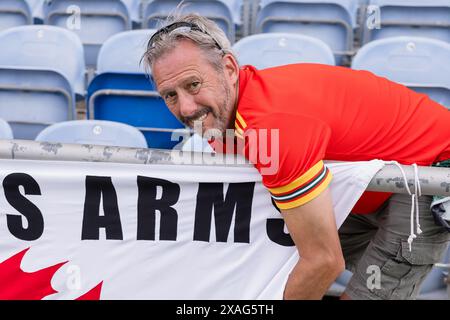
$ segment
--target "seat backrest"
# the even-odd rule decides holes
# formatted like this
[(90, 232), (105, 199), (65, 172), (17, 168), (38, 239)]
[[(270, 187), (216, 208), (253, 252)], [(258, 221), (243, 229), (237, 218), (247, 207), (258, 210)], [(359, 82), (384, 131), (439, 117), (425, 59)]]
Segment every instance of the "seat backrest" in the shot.
[[(228, 6), (221, 1), (217, 0), (190, 0), (184, 2), (182, 7), (180, 8), (180, 12), (185, 13), (196, 13), (214, 20), (225, 33), (231, 42), (233, 43), (235, 38), (235, 26), (234, 26), (232, 14)], [(144, 10), (143, 27), (157, 29), (161, 26), (161, 20), (164, 20), (168, 16), (174, 13), (178, 4), (182, 1), (176, 0), (153, 0), (148, 3)]]
[(254, 30), (258, 33), (285, 32), (310, 36), (317, 38), (325, 42), (332, 50), (335, 55), (337, 64), (345, 64), (353, 51), (354, 35), (354, 28), (356, 27), (357, 15), (357, 0), (351, 0), (341, 1), (333, 0), (328, 1), (308, 0), (298, 0), (300, 1), (286, 0), (277, 1), (273, 0), (261, 1), (261, 8), (255, 20)]
[(237, 25), (241, 25), (242, 23), (242, 17), (241, 10), (245, 0), (219, 0), (222, 2), (228, 7), (232, 15), (234, 23)]
[(450, 89), (440, 87), (420, 86), (408, 86), (412, 89), (417, 92), (423, 93), (428, 95), (431, 99), (446, 107), (446, 108), (450, 110)]
[[(438, 291), (444, 291), (446, 287), (444, 280), (444, 274), (442, 273), (447, 270), (438, 267), (434, 267), (431, 271), (427, 276), (421, 286), (420, 294), (424, 295), (428, 294), (428, 295)], [(442, 263), (446, 264), (450, 263), (450, 245), (446, 251), (443, 258)], [(446, 292), (443, 294), (445, 299), (448, 297)]]
[(241, 65), (249, 64), (254, 66), (259, 69), (294, 63), (317, 63), (335, 65), (335, 60), (332, 51), (326, 44), (319, 40), (311, 37), (286, 33), (268, 33), (249, 36), (242, 39), (233, 46), (233, 49), (236, 54)]
[(261, 19), (269, 17), (285, 16), (287, 17), (294, 16), (313, 19), (323, 19), (332, 21), (336, 21), (340, 20), (346, 22), (354, 28), (357, 26), (357, 14), (359, 4), (357, 0), (261, 0), (260, 5), (261, 11), (258, 24), (262, 23)]
[[(51, 25), (55, 25), (66, 28), (76, 32), (81, 36), (82, 40), (93, 42), (98, 41), (104, 41), (108, 35), (131, 28), (131, 21), (127, 6), (120, 0), (53, 0), (44, 6), (43, 10), (45, 23)], [(77, 14), (81, 19), (81, 26), (76, 22)], [(118, 26), (112, 22), (118, 23), (118, 21), (122, 22)], [(84, 20), (84, 18), (89, 18), (89, 20)], [(97, 27), (97, 29), (90, 28)], [(113, 28), (110, 30), (107, 28)]]
[(370, 0), (369, 6), (371, 5), (379, 7), (382, 20), (386, 19), (388, 21), (393, 22), (406, 23), (410, 22), (415, 23), (417, 22), (428, 23), (450, 22), (450, 18), (448, 15), (450, 8), (450, 2), (447, 0), (430, 0), (426, 1), (416, 0)]
[(131, 18), (133, 22), (138, 22), (138, 24), (141, 20), (141, 7), (142, 1), (140, 0), (121, 0), (125, 5), (127, 8)]
[(76, 35), (66, 30), (52, 26), (37, 25), (33, 26), (24, 26), (12, 28), (4, 31), (0, 33), (0, 43), (4, 44), (0, 52), (0, 66), (16, 67), (23, 68), (30, 67), (56, 71), (63, 75), (73, 87), (74, 91), (80, 95), (84, 95), (84, 77), (85, 67), (82, 44)]
[(28, 4), (25, 0), (2, 0), (0, 3), (0, 31), (13, 27), (18, 26), (32, 24), (32, 17), (31, 10)]
[(184, 126), (174, 117), (145, 74), (103, 73), (96, 76), (88, 87), (87, 104), (88, 108), (87, 113), (89, 119), (107, 120), (121, 122), (137, 127), (143, 132), (148, 142), (149, 147), (158, 148), (170, 149), (180, 141), (171, 141), (171, 134), (176, 129), (184, 128)]
[(373, 28), (369, 29), (367, 25), (364, 26), (364, 43), (374, 40), (388, 37), (401, 36), (420, 36), (432, 38), (450, 42), (450, 1), (446, 0), (432, 0), (428, 1), (408, 0), (371, 0), (370, 5), (375, 9), (379, 11), (380, 24), (378, 28)]
[(9, 124), (4, 120), (0, 118), (0, 139), (7, 140), (13, 139), (13, 135), (12, 130)]
[(366, 70), (400, 83), (412, 88), (439, 88), (450, 90), (450, 44), (438, 40), (415, 37), (394, 37), (384, 39), (376, 40), (367, 44), (360, 49), (354, 58), (352, 64), (352, 69)]
[(344, 270), (344, 272), (342, 272), (336, 280), (336, 283), (338, 283), (346, 287), (350, 280), (353, 275), (353, 273), (348, 270)]
[(133, 147), (140, 148), (147, 148), (147, 144), (144, 136), (139, 130), (131, 126), (121, 123), (109, 121), (89, 120), (76, 120), (72, 121), (61, 122), (50, 126), (40, 132), (35, 141), (38, 141), (84, 144), (91, 144), (113, 146)]
[(26, 0), (31, 10), (32, 17), (38, 21), (42, 22), (44, 17), (43, 16), (43, 8), (46, 3), (46, 0)]
[(34, 139), (37, 134), (44, 128), (50, 124), (62, 121), (70, 120), (75, 118), (75, 97), (70, 84), (65, 77), (58, 72), (33, 68), (8, 68), (0, 67), (0, 117), (9, 122), (11, 126), (16, 139)]
[(142, 30), (126, 31), (115, 35), (108, 39), (102, 46), (99, 53), (97, 64), (97, 73), (115, 72), (124, 73), (144, 73), (145, 71), (141, 63), (141, 59), (146, 50), (147, 44), (150, 38), (155, 31), (152, 29), (144, 29)]
[(97, 60), (98, 51), (103, 43), (111, 36), (117, 33), (131, 29), (132, 25), (131, 19), (127, 8), (121, 0), (52, 0), (49, 4), (44, 6), (44, 23), (48, 25), (53, 25), (68, 29), (78, 35), (83, 43), (86, 63), (90, 67), (95, 67)]

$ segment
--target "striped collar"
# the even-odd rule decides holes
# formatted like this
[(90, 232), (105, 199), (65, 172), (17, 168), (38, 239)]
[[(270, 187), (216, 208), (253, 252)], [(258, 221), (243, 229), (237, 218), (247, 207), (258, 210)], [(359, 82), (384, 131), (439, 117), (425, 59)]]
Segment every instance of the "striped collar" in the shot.
[(240, 138), (243, 139), (244, 131), (246, 129), (247, 125), (245, 121), (240, 114), (239, 111), (236, 111), (235, 124), (235, 135)]

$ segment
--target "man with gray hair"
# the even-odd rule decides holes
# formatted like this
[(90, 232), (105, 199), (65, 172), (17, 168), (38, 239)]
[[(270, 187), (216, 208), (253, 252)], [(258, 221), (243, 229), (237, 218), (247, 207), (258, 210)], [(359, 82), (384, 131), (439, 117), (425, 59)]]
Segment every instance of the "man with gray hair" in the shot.
[[(408, 196), (379, 193), (365, 193), (337, 234), (331, 197), (328, 187), (332, 177), (322, 160), (361, 161), (376, 159), (397, 161), (404, 164), (430, 165), (450, 158), (450, 112), (423, 94), (416, 93), (403, 86), (365, 71), (355, 71), (347, 68), (312, 64), (296, 64), (260, 70), (250, 66), (239, 67), (226, 36), (215, 23), (198, 15), (175, 16), (151, 37), (143, 60), (151, 72), (157, 89), (171, 111), (184, 124), (193, 127), (195, 122), (201, 122), (203, 132), (214, 130), (224, 136), (226, 129), (232, 129), (242, 148), (234, 150), (252, 159), (283, 218), (301, 257), (291, 272), (284, 291), (284, 299), (320, 299), (346, 265), (354, 274), (342, 298), (361, 299), (415, 299), (421, 283), (435, 262), (439, 261), (449, 241), (449, 235), (443, 227), (435, 224), (429, 208), (431, 197), (425, 196), (419, 197), (420, 212), (425, 212), (416, 222), (418, 231), (409, 228), (414, 222), (410, 214), (411, 200)], [(257, 141), (256, 156), (252, 151), (256, 143), (251, 132), (267, 132), (265, 150), (276, 147), (279, 154), (279, 166), (275, 172), (267, 172), (267, 163), (261, 160), (261, 141)], [(367, 288), (368, 266), (380, 266), (381, 274), (381, 287)], [(217, 138), (211, 143), (216, 151), (224, 151), (228, 137), (221, 139)], [(276, 133), (278, 140), (271, 139)]]

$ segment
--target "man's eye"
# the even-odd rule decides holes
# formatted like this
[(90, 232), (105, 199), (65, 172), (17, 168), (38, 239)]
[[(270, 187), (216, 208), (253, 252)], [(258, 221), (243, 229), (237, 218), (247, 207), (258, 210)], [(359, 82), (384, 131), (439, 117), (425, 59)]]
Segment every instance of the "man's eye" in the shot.
[(198, 81), (194, 81), (196, 82), (192, 82), (190, 85), (190, 89), (193, 91), (195, 91), (199, 90), (201, 83)]
[(164, 100), (167, 102), (172, 102), (174, 101), (176, 97), (176, 93), (174, 92), (170, 92), (166, 94), (165, 93)]

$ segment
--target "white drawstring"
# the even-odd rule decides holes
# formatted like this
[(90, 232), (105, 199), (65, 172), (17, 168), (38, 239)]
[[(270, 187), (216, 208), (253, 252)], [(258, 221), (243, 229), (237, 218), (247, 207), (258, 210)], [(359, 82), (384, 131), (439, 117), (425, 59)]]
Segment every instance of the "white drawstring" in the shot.
[(422, 232), (420, 225), (419, 214), (419, 198), (421, 195), (421, 188), (420, 184), (418, 168), (417, 164), (414, 163), (413, 165), (414, 169), (414, 182), (415, 186), (416, 202), (416, 231), (419, 236)]
[(408, 193), (411, 197), (411, 207), (410, 230), (410, 235), (407, 241), (409, 245), (409, 251), (412, 252), (412, 243), (417, 236), (414, 232), (414, 211), (416, 214), (416, 231), (419, 236), (422, 232), (420, 227), (419, 216), (419, 206), (418, 199), (421, 195), (421, 188), (419, 179), (419, 175), (418, 168), (417, 164), (413, 164), (414, 170), (414, 193), (412, 193), (409, 187), (406, 175), (401, 165), (396, 161), (390, 161), (385, 164), (393, 164), (397, 166), (400, 170), (402, 174), (405, 183), (405, 187)]

